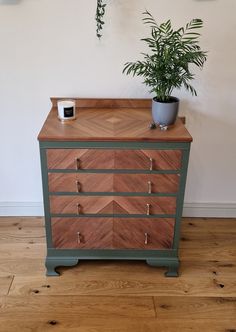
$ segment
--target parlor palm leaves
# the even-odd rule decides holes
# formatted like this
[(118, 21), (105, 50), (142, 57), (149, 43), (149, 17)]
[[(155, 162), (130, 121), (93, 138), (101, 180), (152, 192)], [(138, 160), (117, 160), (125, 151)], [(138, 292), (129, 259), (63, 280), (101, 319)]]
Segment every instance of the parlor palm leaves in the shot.
[(182, 85), (194, 95), (197, 95), (196, 90), (190, 85), (190, 81), (194, 78), (194, 74), (190, 72), (189, 65), (193, 64), (198, 67), (202, 68), (206, 59), (206, 52), (202, 51), (197, 43), (200, 35), (196, 30), (203, 27), (203, 22), (199, 19), (194, 19), (183, 27), (177, 30), (173, 30), (170, 20), (159, 25), (157, 23), (152, 15), (147, 11), (142, 14), (144, 14), (143, 22), (151, 27), (151, 36), (143, 39), (147, 44), (150, 49), (150, 53), (142, 53), (143, 57), (143, 61), (127, 62), (124, 67), (123, 73), (144, 77), (144, 83), (151, 88), (149, 92), (154, 92), (157, 99), (161, 101), (168, 101), (174, 88), (181, 88)]

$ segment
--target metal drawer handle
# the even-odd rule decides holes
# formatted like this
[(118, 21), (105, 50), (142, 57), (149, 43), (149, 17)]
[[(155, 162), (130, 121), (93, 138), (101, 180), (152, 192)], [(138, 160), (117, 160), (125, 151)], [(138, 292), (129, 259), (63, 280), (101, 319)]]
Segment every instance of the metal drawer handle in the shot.
[(153, 169), (153, 159), (151, 158), (149, 158), (150, 162), (150, 171), (154, 170)]
[(152, 182), (150, 181), (148, 181), (148, 194), (151, 194), (152, 192)]
[(76, 160), (76, 169), (79, 170), (80, 168), (80, 158), (76, 158), (75, 162)]
[(146, 215), (150, 215), (150, 207), (151, 205), (150, 204), (146, 204), (146, 208), (147, 206), (146, 211)]
[(145, 239), (144, 244), (147, 245), (148, 243), (148, 237), (149, 237), (148, 233), (144, 233), (145, 237)]
[(77, 207), (77, 213), (78, 215), (81, 214), (81, 206), (78, 202)]
[(77, 179), (76, 184), (76, 188), (77, 192), (80, 192), (81, 188), (81, 185), (79, 181)]
[(79, 232), (77, 232), (77, 241), (79, 245), (81, 242), (81, 233)]

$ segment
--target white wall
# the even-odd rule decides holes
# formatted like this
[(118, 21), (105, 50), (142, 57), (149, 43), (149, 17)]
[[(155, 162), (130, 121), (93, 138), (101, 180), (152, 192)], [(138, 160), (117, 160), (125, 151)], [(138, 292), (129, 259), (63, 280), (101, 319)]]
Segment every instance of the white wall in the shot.
[(198, 17), (204, 20), (201, 43), (202, 48), (209, 51), (208, 61), (202, 72), (197, 71), (195, 86), (198, 92), (198, 97), (193, 97), (184, 91), (176, 91), (175, 95), (182, 99), (181, 113), (187, 115), (187, 126), (194, 138), (191, 155), (185, 200), (187, 214), (197, 215), (236, 215), (236, 189), (236, 136), (235, 132), (236, 124), (235, 99), (236, 83), (236, 32), (236, 0), (108, 0), (106, 23), (101, 41), (96, 40), (94, 19), (96, 0), (1, 0), (0, 7), (0, 128), (0, 214), (41, 214), (42, 199), (41, 180), (37, 135), (50, 108), (49, 96), (112, 97), (150, 97), (146, 87), (141, 84), (141, 80), (122, 75), (122, 69), (124, 62), (137, 59), (139, 52), (143, 50), (143, 44), (139, 39), (146, 36), (148, 30), (141, 22), (141, 14), (146, 8), (151, 11), (159, 22), (170, 18), (175, 27), (180, 27), (192, 18)]

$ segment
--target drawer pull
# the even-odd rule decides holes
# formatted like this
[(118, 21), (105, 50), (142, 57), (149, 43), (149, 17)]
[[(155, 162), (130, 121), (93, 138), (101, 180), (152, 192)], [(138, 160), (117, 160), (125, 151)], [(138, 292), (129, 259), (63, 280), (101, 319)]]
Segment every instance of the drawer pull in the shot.
[(80, 168), (80, 158), (76, 158), (76, 169), (79, 170)]
[(145, 237), (145, 239), (144, 244), (147, 245), (148, 243), (148, 236), (149, 238), (148, 233), (144, 233)]
[(80, 244), (81, 242), (81, 233), (79, 232), (77, 232), (77, 243)]
[(76, 188), (77, 192), (80, 192), (81, 188), (81, 185), (79, 181), (76, 181)]
[(152, 182), (150, 181), (148, 181), (148, 194), (151, 194), (152, 192)]
[(146, 215), (150, 215), (150, 204), (147, 204), (146, 207)]
[(153, 159), (152, 158), (148, 159), (150, 160), (150, 171), (154, 170), (153, 169)]
[(81, 206), (78, 202), (77, 207), (77, 213), (78, 215), (81, 214)]

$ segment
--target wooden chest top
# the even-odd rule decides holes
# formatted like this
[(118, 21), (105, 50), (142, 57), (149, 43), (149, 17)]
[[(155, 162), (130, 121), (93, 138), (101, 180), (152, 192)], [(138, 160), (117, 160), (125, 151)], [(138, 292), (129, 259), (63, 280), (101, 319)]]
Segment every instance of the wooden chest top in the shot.
[(192, 138), (180, 119), (177, 119), (176, 124), (166, 131), (162, 131), (158, 128), (153, 130), (149, 130), (149, 126), (152, 121), (151, 112), (151, 99), (87, 99), (73, 98), (76, 102), (76, 120), (72, 120), (67, 122), (62, 123), (57, 117), (57, 101), (67, 98), (51, 98), (52, 104), (52, 108), (38, 136), (38, 141), (113, 141), (168, 142), (191, 142)]

